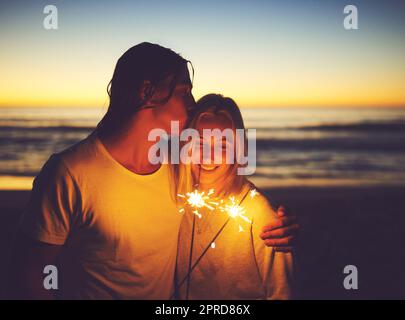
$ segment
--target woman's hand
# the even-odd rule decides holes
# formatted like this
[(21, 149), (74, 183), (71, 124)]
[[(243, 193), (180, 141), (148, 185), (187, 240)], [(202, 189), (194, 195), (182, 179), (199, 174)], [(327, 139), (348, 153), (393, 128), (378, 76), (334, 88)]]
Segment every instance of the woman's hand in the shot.
[(277, 212), (278, 218), (269, 224), (264, 227), (260, 236), (264, 241), (267, 246), (272, 247), (277, 251), (287, 252), (292, 250), (292, 246), (300, 226), (296, 222), (296, 217), (291, 215), (287, 215), (287, 211), (284, 206), (279, 206)]

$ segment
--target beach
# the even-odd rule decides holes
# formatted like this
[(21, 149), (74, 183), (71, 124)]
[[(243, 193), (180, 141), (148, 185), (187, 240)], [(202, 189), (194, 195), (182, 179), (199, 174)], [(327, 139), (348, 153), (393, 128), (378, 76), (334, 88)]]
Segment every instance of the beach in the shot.
[[(84, 288), (79, 297), (168, 297), (171, 282), (178, 240), (177, 225), (189, 210), (200, 223), (192, 222), (188, 267), (196, 269), (219, 285), (217, 289), (209, 285), (209, 293), (225, 291), (219, 284), (229, 275), (236, 275), (226, 293), (239, 291), (248, 298), (259, 288), (258, 297), (288, 292), (290, 256), (280, 256), (274, 251), (258, 246), (254, 236), (245, 247), (242, 240), (249, 230), (241, 224), (234, 228), (240, 237), (221, 244), (216, 237), (206, 244), (207, 251), (215, 254), (207, 269), (192, 265), (198, 258), (195, 248), (217, 222), (199, 211), (205, 209), (250, 223), (250, 231), (257, 237), (256, 226), (264, 224), (261, 214), (249, 216), (250, 212), (285, 206), (301, 227), (295, 235), (295, 221), (283, 223), (277, 234), (286, 247), (293, 238), (294, 283), (293, 298), (299, 300), (405, 299), (405, 138), (405, 1), (240, 1), (97, 1), (2, 1), (0, 8), (2, 39), (0, 93), (0, 300), (7, 298), (5, 282), (17, 278), (9, 273), (14, 241), (35, 180), (35, 211), (23, 222), (26, 230), (44, 241), (66, 244), (56, 260), (59, 287), (74, 289), (77, 282)], [(34, 278), (54, 282), (52, 265), (48, 279), (42, 271), (28, 270), (20, 282)], [(22, 265), (38, 262), (34, 243)], [(244, 176), (250, 181), (251, 193), (237, 194)], [(185, 272), (186, 296), (193, 296), (189, 272)], [(271, 207), (255, 195), (255, 188), (268, 197)], [(46, 259), (59, 249), (49, 244)], [(253, 256), (245, 260), (242, 248)], [(177, 315), (164, 312), (165, 303), (159, 316)], [(206, 316), (221, 314), (216, 308)], [(52, 217), (41, 217), (41, 211), (50, 213)], [(166, 170), (173, 179), (165, 180)], [(264, 313), (274, 314), (270, 306)], [(241, 278), (246, 273), (254, 279)]]
[[(403, 200), (405, 193), (405, 109), (266, 109), (242, 108), (243, 117), (247, 128), (256, 129), (257, 147), (257, 168), (251, 180), (267, 195), (273, 204), (283, 204), (298, 216), (301, 230), (296, 246), (295, 258), (297, 267), (297, 299), (370, 299), (405, 298), (405, 278), (402, 272), (405, 266), (402, 230), (405, 226), (405, 220)], [(88, 136), (94, 129), (105, 110), (100, 109), (44, 108), (7, 109), (3, 107), (0, 111), (0, 215), (0, 247), (2, 260), (0, 274), (0, 288), (4, 287), (4, 281), (7, 277), (7, 261), (19, 217), (28, 197), (32, 181), (51, 154), (61, 151)], [(344, 275), (343, 270), (346, 265), (354, 265), (358, 268), (359, 290), (345, 290), (343, 286)]]
[[(289, 109), (241, 108), (245, 125), (250, 131), (249, 140), (255, 140), (256, 154), (256, 163), (248, 162), (255, 169), (252, 177), (258, 185), (268, 187), (312, 185), (329, 186), (405, 184), (405, 109), (365, 109), (357, 110), (335, 109)], [(53, 153), (66, 149), (91, 134), (105, 111), (100, 108), (85, 108), (78, 110), (71, 108), (0, 108), (0, 189), (29, 189), (32, 177), (36, 176), (43, 165)]]
[[(403, 202), (405, 187), (371, 187), (292, 187), (274, 188), (262, 190), (274, 204), (283, 204), (298, 217), (301, 228), (300, 235), (296, 243), (295, 254), (297, 271), (296, 278), (296, 299), (405, 299), (405, 277), (403, 273), (405, 265), (405, 254), (403, 248), (403, 229), (405, 225), (405, 213)], [(14, 237), (16, 233), (19, 218), (29, 196), (29, 191), (21, 190), (12, 191), (4, 190), (0, 192), (0, 247), (1, 257), (0, 282), (1, 294), (4, 298), (4, 284), (7, 277), (8, 260)], [(343, 286), (344, 277), (343, 270), (346, 265), (354, 265), (358, 268), (359, 282), (359, 290), (345, 290)]]

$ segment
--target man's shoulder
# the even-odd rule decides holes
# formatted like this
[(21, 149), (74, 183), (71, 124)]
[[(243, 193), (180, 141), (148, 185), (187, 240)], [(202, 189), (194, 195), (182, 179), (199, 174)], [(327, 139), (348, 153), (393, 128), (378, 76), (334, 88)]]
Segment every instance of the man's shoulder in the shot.
[(98, 160), (99, 154), (97, 146), (97, 139), (94, 133), (86, 138), (69, 147), (66, 149), (52, 155), (51, 159), (55, 162), (59, 163), (62, 166), (66, 167), (71, 174), (75, 174), (85, 170), (90, 167), (94, 166), (94, 162)]
[(45, 163), (36, 177), (33, 184), (33, 188), (41, 193), (49, 193), (58, 188), (68, 188), (82, 181), (91, 165), (92, 160), (96, 155), (94, 143), (94, 137), (90, 136), (75, 144), (68, 148), (57, 153), (52, 154)]

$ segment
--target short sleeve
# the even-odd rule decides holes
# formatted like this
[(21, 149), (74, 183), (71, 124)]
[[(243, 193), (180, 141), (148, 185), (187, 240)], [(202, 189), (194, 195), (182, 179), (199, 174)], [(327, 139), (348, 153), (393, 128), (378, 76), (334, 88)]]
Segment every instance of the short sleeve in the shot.
[(77, 208), (79, 189), (68, 170), (62, 159), (57, 155), (53, 155), (47, 161), (34, 181), (29, 202), (22, 216), (20, 223), (21, 231), (29, 237), (38, 241), (51, 244), (60, 245), (64, 244), (71, 230)]

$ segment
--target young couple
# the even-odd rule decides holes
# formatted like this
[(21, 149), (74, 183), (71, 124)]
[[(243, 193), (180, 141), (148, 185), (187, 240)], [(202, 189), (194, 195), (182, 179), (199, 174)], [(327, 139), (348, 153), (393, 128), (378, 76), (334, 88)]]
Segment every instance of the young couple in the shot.
[[(298, 227), (294, 217), (287, 215), (282, 207), (275, 212), (262, 194), (252, 197), (254, 188), (248, 180), (236, 173), (237, 164), (152, 164), (148, 159), (149, 148), (156, 143), (148, 139), (149, 132), (157, 127), (170, 132), (171, 121), (179, 121), (180, 129), (187, 126), (200, 132), (204, 129), (244, 129), (241, 114), (233, 100), (217, 95), (207, 95), (196, 103), (191, 93), (192, 85), (187, 67), (189, 62), (171, 50), (154, 44), (142, 43), (129, 49), (118, 61), (109, 87), (110, 103), (108, 110), (95, 131), (87, 138), (66, 150), (51, 156), (35, 179), (29, 203), (24, 213), (12, 260), (11, 294), (16, 298), (109, 299), (247, 299), (290, 299), (292, 267), (291, 244)], [(192, 192), (196, 187), (199, 192), (214, 190), (210, 196), (218, 200), (219, 205), (214, 208), (198, 208), (201, 219), (177, 196)], [(45, 265), (55, 265), (58, 269), (58, 290), (45, 290), (43, 286), (43, 271)], [(244, 219), (232, 219), (220, 209), (226, 207), (229, 199), (245, 208)], [(210, 148), (214, 141), (202, 141)], [(185, 209), (179, 213), (180, 205)], [(219, 199), (227, 199), (221, 204)]]

